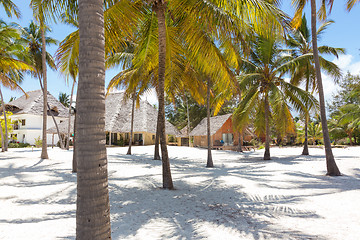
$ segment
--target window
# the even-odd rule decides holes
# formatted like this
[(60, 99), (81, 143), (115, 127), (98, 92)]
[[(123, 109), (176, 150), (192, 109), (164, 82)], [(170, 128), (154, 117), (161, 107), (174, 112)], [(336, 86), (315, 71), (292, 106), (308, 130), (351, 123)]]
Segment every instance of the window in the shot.
[(21, 120), (21, 125), (24, 126), (26, 125), (26, 120), (24, 119)]
[(19, 129), (19, 125), (17, 120), (16, 122), (15, 120), (13, 128), (14, 130), (18, 130)]
[(155, 135), (152, 135), (152, 140), (155, 140)]
[(125, 140), (129, 140), (129, 133), (125, 133)]
[(233, 143), (233, 134), (229, 133), (223, 133), (222, 135), (222, 139), (224, 143), (225, 147), (227, 145), (232, 145)]

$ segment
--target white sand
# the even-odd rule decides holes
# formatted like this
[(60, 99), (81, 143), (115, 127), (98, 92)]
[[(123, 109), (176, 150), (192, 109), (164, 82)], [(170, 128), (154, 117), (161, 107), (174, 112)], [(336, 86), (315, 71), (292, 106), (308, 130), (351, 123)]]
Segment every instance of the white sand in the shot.
[[(263, 151), (240, 153), (224, 151), (213, 151), (214, 169), (205, 168), (206, 158), (206, 150), (186, 147), (169, 147), (173, 179), (176, 191), (161, 190), (161, 162), (152, 160), (153, 146), (145, 147), (134, 147), (132, 156), (124, 155), (128, 148), (108, 148), (112, 233), (113, 239), (244, 239), (360, 239), (360, 147), (333, 150), (338, 165), (344, 176), (338, 177), (326, 177), (324, 150), (310, 148), (310, 156), (300, 156), (301, 148), (271, 148), (272, 161), (261, 161)], [(71, 172), (72, 153), (58, 149), (49, 149), (50, 160), (40, 161), (40, 149), (11, 149), (6, 153), (0, 153), (0, 239), (24, 239), (28, 240), (49, 239), (75, 239), (76, 175)]]

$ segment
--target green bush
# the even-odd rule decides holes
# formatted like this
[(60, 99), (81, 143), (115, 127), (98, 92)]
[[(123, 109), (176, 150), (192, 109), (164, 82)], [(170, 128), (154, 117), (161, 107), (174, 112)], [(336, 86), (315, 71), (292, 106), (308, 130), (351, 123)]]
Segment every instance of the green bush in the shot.
[(8, 146), (10, 148), (25, 148), (30, 146), (30, 144), (26, 143), (9, 143)]
[(38, 148), (42, 147), (42, 140), (40, 139), (40, 135), (38, 138), (35, 138), (35, 147), (39, 147)]

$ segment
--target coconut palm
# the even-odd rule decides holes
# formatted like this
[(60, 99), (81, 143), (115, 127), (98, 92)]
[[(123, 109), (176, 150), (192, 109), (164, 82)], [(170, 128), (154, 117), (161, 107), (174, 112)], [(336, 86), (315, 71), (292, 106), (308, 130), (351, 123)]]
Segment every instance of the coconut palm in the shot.
[(59, 102), (63, 104), (65, 107), (69, 107), (70, 103), (69, 96), (68, 94), (60, 92), (59, 95)]
[[(22, 73), (28, 70), (32, 71), (34, 69), (24, 62), (18, 59), (25, 57), (25, 52), (23, 46), (17, 41), (20, 39), (20, 35), (18, 29), (1, 21), (0, 22), (0, 80), (2, 85), (13, 90), (20, 90), (25, 93), (23, 89), (19, 85), (22, 80)], [(3, 116), (4, 114), (5, 132), (5, 136), (1, 138), (3, 142), (2, 147), (7, 152), (8, 140), (8, 133), (7, 120), (4, 101), (2, 95), (1, 88), (0, 90), (1, 101)]]
[(274, 125), (277, 131), (283, 136), (287, 133), (294, 131), (295, 128), (293, 118), (290, 111), (291, 105), (296, 111), (301, 111), (307, 106), (312, 106), (316, 105), (316, 101), (310, 94), (303, 90), (284, 80), (284, 75), (288, 72), (301, 61), (301, 57), (294, 59), (290, 54), (285, 54), (280, 47), (281, 42), (279, 36), (273, 33), (266, 37), (259, 35), (251, 45), (251, 51), (249, 59), (243, 58), (243, 63), (241, 67), (241, 72), (239, 76), (240, 88), (243, 92), (243, 97), (233, 115), (235, 126), (243, 126), (250, 122), (251, 115), (255, 131), (259, 135), (265, 135), (265, 147), (264, 160), (270, 160), (270, 124)]
[[(337, 176), (341, 175), (334, 158), (332, 150), (331, 145), (327, 123), (326, 113), (326, 109), (324, 97), (324, 93), (321, 74), (321, 67), (319, 57), (318, 47), (317, 40), (317, 15), (316, 0), (310, 0), (311, 10), (311, 29), (313, 52), (313, 56), (314, 60), (316, 77), (317, 81), (317, 87), (319, 96), (320, 108), (320, 114), (322, 126), (323, 134), (323, 139), (325, 147), (325, 151), (327, 170), (327, 175), (332, 176)], [(295, 27), (300, 26), (302, 13), (307, 0), (299, 0), (297, 1), (292, 1), (295, 5), (296, 11), (293, 21)], [(322, 20), (326, 19), (326, 8), (325, 3), (332, 5), (332, 0), (328, 2), (323, 1), (320, 9), (320, 16)]]
[(10, 0), (0, 0), (0, 5), (2, 5), (8, 17), (12, 17), (10, 16), (15, 15), (18, 19), (21, 16), (20, 11), (16, 5)]
[[(292, 35), (290, 35), (287, 41), (288, 46), (295, 50), (294, 55), (297, 56), (306, 56), (306, 60), (302, 62), (302, 64), (298, 65), (293, 73), (291, 81), (292, 84), (298, 85), (301, 83), (305, 83), (305, 90), (313, 92), (317, 90), (315, 74), (315, 70), (313, 62), (311, 31), (307, 26), (307, 22), (305, 14), (302, 19), (301, 26), (297, 29), (294, 30)], [(336, 82), (339, 79), (341, 75), (340, 69), (333, 63), (319, 56), (320, 64), (323, 70), (329, 75), (333, 77)], [(304, 145), (302, 155), (309, 155), (308, 146), (308, 142), (307, 133), (309, 118), (309, 110), (312, 110), (307, 107), (304, 113), (305, 124), (304, 129), (305, 133), (304, 140)], [(319, 53), (324, 54), (331, 54), (338, 58), (339, 53), (343, 53), (346, 51), (342, 48), (335, 48), (328, 46), (318, 46)], [(321, 25), (317, 31), (317, 37), (325, 31), (329, 25), (333, 23), (332, 21), (327, 21)]]
[(77, 177), (78, 181), (77, 190), (77, 222), (76, 233), (77, 239), (111, 239), (110, 218), (110, 209), (108, 187), (107, 158), (105, 144), (105, 80), (105, 62), (104, 29), (103, 0), (79, 0), (79, 32), (80, 36), (79, 53), (79, 79), (77, 97), (77, 115), (76, 128), (82, 130), (77, 132), (76, 140), (77, 150)]

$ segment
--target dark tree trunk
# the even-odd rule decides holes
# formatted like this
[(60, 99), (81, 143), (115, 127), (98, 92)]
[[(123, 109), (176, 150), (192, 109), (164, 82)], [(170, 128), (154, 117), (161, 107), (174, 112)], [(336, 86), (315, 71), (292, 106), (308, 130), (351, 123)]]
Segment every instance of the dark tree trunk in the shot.
[(242, 145), (243, 140), (243, 136), (242, 132), (239, 132), (238, 143), (239, 141), (238, 146), (238, 152), (243, 152), (242, 147), (243, 143)]
[[(3, 98), (3, 95), (1, 89), (0, 90), (0, 94), (2, 109), (3, 110), (4, 122), (5, 132), (5, 136), (2, 136), (4, 135), (2, 131), (2, 128), (1, 131), (2, 132), (1, 134), (3, 140), (2, 151), (8, 151), (8, 132), (7, 119), (5, 105)], [(1, 127), (1, 124), (0, 126)]]
[(132, 138), (133, 132), (134, 117), (135, 105), (135, 101), (136, 99), (135, 94), (134, 92), (132, 99), (132, 105), (131, 122), (131, 127), (129, 141), (129, 146), (128, 148), (127, 155), (131, 155)]
[(350, 146), (353, 146), (352, 135), (351, 131), (348, 135), (350, 144)]
[(319, 95), (320, 107), (320, 112), (322, 127), (324, 144), (325, 146), (325, 150), (327, 170), (327, 175), (333, 176), (337, 176), (341, 175), (341, 174), (337, 166), (332, 152), (331, 145), (328, 128), (327, 124), (325, 104), (323, 88), (321, 75), (317, 43), (316, 16), (317, 18), (316, 11), (316, 0), (311, 0), (311, 29), (312, 33), (313, 53), (315, 66), (317, 83)]
[(42, 146), (41, 159), (48, 159), (47, 146), (47, 132), (46, 134), (47, 128), (47, 79), (46, 58), (46, 51), (45, 30), (45, 26), (43, 18), (40, 22), (41, 33), (42, 41), (42, 67), (43, 87), (43, 116), (42, 137)]
[(154, 156), (154, 160), (161, 160), (160, 154), (159, 152), (160, 136), (159, 118), (159, 115), (158, 113), (157, 124), (155, 140)]
[(77, 153), (77, 149), (76, 140), (77, 136), (75, 135), (77, 135), (76, 131), (77, 121), (77, 115), (75, 112), (74, 127), (74, 131), (73, 135), (74, 133), (73, 142), (73, 155), (72, 168), (72, 172), (76, 173), (77, 171), (77, 157), (76, 159)]
[(265, 147), (264, 160), (270, 160), (270, 128), (269, 123), (270, 119), (270, 111), (269, 106), (268, 97), (266, 94), (265, 99), (265, 105), (264, 103), (265, 111)]
[(174, 189), (171, 174), (170, 165), (167, 148), (166, 142), (165, 123), (165, 104), (164, 91), (165, 79), (166, 57), (166, 25), (165, 12), (166, 8), (165, 4), (163, 0), (159, 0), (154, 6), (158, 21), (158, 28), (159, 50), (159, 63), (158, 78), (159, 100), (159, 113), (158, 111), (160, 134), (160, 140), (162, 160), (163, 178), (163, 188), (168, 189)]
[(73, 95), (75, 84), (76, 82), (74, 77), (73, 81), (71, 93), (70, 99), (69, 112), (69, 116), (68, 129), (67, 136), (66, 149), (69, 150), (70, 146), (70, 141), (71, 125), (71, 114), (73, 99)]
[(98, 240), (111, 239), (110, 212), (110, 207), (108, 185), (108, 178), (105, 128), (105, 56), (104, 15), (103, 0), (79, 0), (79, 33), (80, 37), (79, 52), (79, 75), (76, 114), (77, 134), (76, 138), (77, 152), (76, 156), (77, 164), (77, 199), (76, 222), (76, 240)]
[(211, 149), (211, 140), (210, 123), (210, 78), (208, 78), (207, 83), (207, 147), (208, 151), (207, 159), (207, 163), (206, 167), (214, 167), (212, 158)]
[(305, 128), (304, 126), (305, 136), (304, 145), (302, 155), (309, 155), (308, 146), (308, 121), (309, 117), (307, 112), (305, 115)]
[[(5, 143), (4, 134), (2, 129), (1, 120), (0, 122), (0, 128), (1, 132), (0, 130), (1, 140), (1, 144), (2, 142), (1, 146), (2, 152), (5, 152), (5, 146), (4, 141)], [(5, 107), (3, 103), (1, 106), (2, 107), (2, 111), (5, 112)]]

